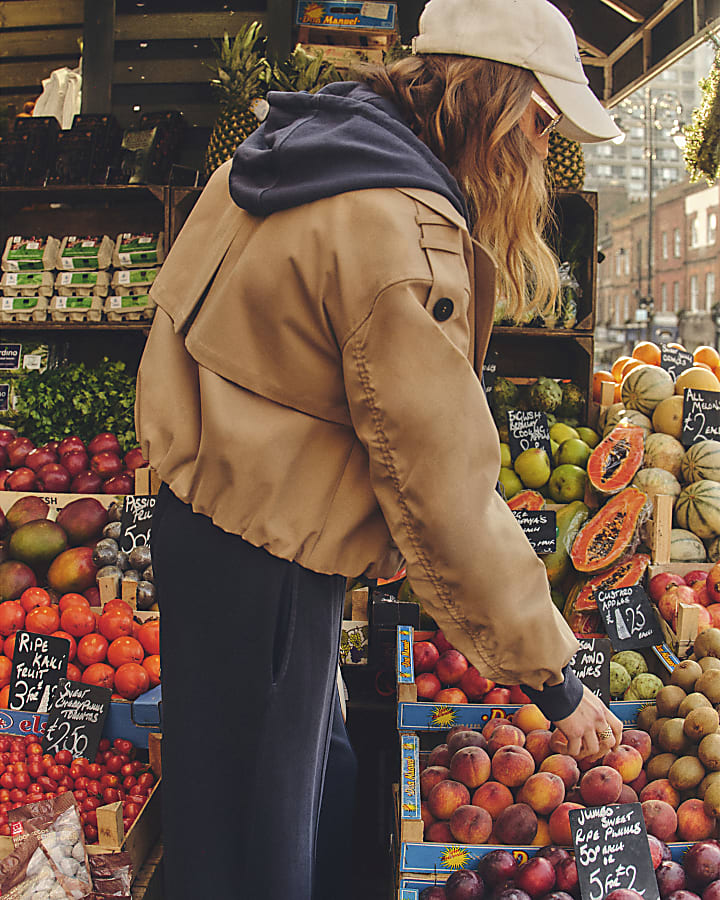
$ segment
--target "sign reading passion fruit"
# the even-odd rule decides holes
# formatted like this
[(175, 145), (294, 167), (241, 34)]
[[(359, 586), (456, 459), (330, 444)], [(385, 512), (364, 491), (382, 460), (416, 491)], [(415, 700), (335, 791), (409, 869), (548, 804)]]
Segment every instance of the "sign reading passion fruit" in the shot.
[(552, 455), (549, 426), (546, 413), (537, 411), (509, 409), (507, 414), (508, 418), (509, 440), (511, 455), (513, 461), (523, 452), (531, 448), (540, 448), (546, 451), (550, 460)]
[(614, 651), (637, 649), (654, 646), (663, 642), (663, 634), (659, 627), (649, 599), (641, 585), (597, 591), (597, 604)]
[(60, 679), (66, 677), (70, 646), (68, 639), (23, 631), (17, 631), (15, 639), (11, 672), (8, 707), (12, 710), (19, 710), (46, 713), (52, 701)]
[(120, 549), (128, 553), (140, 546), (149, 545), (150, 540), (152, 516), (156, 500), (155, 496), (143, 496), (125, 495), (121, 523)]
[(579, 639), (580, 648), (570, 662), (570, 666), (581, 682), (600, 698), (607, 706), (610, 702), (610, 657), (612, 653), (611, 641), (607, 638), (583, 638)]
[(533, 548), (538, 555), (556, 552), (557, 535), (556, 512), (551, 510), (513, 510), (513, 514), (520, 525)]
[(692, 354), (676, 347), (670, 347), (665, 344), (661, 344), (661, 367), (670, 373), (674, 381), (684, 371), (692, 367), (694, 363)]
[(683, 403), (683, 420), (681, 440), (684, 446), (688, 447), (702, 440), (720, 440), (720, 392), (688, 388), (684, 390)]

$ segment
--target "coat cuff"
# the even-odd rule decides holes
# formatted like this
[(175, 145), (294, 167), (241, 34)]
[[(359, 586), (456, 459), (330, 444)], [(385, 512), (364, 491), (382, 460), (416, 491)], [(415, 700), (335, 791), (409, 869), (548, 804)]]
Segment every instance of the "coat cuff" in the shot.
[(563, 669), (564, 681), (556, 685), (547, 686), (541, 691), (522, 684), (522, 689), (541, 710), (548, 719), (553, 722), (563, 719), (571, 714), (579, 704), (583, 694), (583, 684), (569, 665)]

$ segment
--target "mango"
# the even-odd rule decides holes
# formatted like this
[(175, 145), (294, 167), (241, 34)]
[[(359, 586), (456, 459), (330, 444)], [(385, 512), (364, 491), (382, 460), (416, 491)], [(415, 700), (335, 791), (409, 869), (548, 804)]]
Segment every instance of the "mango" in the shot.
[(36, 571), (45, 571), (52, 561), (63, 551), (67, 548), (67, 538), (63, 529), (56, 523), (43, 519), (39, 519), (22, 525), (12, 533), (9, 543), (9, 551), (12, 558), (25, 563)]
[(54, 559), (48, 570), (47, 578), (49, 586), (61, 594), (72, 592), (80, 593), (95, 584), (97, 569), (92, 560), (92, 549), (88, 547), (76, 547), (64, 551)]

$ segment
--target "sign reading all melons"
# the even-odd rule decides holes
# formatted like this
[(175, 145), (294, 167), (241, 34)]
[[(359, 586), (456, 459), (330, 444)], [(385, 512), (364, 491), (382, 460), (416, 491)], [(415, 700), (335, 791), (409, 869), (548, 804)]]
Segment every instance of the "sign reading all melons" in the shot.
[(715, 391), (686, 388), (683, 397), (683, 420), (681, 440), (684, 446), (688, 447), (702, 440), (720, 440), (720, 393)]

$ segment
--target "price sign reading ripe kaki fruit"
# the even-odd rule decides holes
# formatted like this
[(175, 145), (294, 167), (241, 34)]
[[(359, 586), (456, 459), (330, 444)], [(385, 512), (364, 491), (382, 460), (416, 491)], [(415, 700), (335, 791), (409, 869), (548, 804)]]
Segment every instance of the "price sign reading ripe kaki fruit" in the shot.
[(70, 643), (67, 639), (22, 631), (16, 633), (12, 664), (8, 705), (11, 710), (19, 710), (46, 713), (52, 700), (60, 679), (66, 677)]
[(149, 545), (150, 541), (152, 516), (156, 501), (156, 497), (144, 496), (125, 495), (121, 523), (120, 549), (128, 553), (140, 546)]
[(647, 900), (659, 900), (659, 893), (649, 848), (645, 824), (640, 803), (632, 803), (570, 810), (569, 817), (582, 900), (602, 900), (613, 891), (621, 889), (636, 891)]
[(74, 758), (83, 757), (93, 760), (95, 758), (111, 699), (111, 690), (102, 687), (68, 680), (61, 678), (49, 709), (47, 727), (42, 743), (43, 752), (54, 754), (61, 750), (69, 750)]

